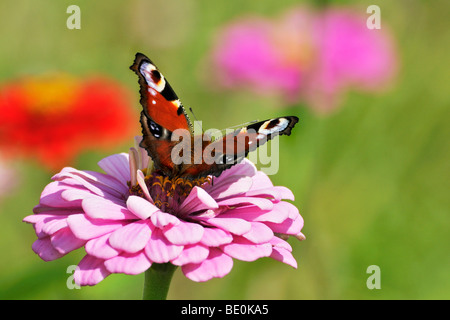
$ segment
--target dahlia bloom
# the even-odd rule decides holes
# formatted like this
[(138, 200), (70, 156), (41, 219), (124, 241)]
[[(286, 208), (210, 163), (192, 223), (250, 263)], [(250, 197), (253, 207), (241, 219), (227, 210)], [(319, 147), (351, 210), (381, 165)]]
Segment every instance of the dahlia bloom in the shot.
[(393, 44), (384, 24), (382, 30), (371, 30), (367, 28), (365, 10), (358, 12), (344, 7), (313, 10), (305, 7), (296, 7), (285, 12), (277, 18), (273, 19), (258, 17), (241, 18), (227, 25), (219, 32), (211, 54), (211, 61), (214, 71), (215, 85), (224, 88), (248, 88), (260, 94), (275, 95), (282, 105), (304, 102), (315, 111), (321, 113), (333, 110), (338, 106), (344, 93), (350, 89), (370, 91), (378, 91), (391, 81), (397, 70), (397, 62)]
[(0, 148), (7, 151), (4, 156), (24, 156), (35, 159), (51, 170), (60, 168), (71, 161), (83, 150), (104, 147), (114, 146), (135, 129), (135, 117), (127, 89), (114, 81), (103, 76), (99, 76), (82, 79), (66, 74), (60, 73), (26, 77), (4, 83), (0, 87)]
[(79, 263), (74, 275), (75, 282), (80, 285), (95, 285), (112, 273), (138, 274), (144, 272), (153, 264), (169, 263), (180, 267), (186, 277), (194, 281), (205, 281), (217, 277), (223, 277), (231, 271), (234, 259), (252, 261), (264, 257), (270, 257), (296, 268), (297, 264), (291, 253), (292, 248), (285, 240), (290, 234), (301, 240), (305, 238), (301, 232), (303, 220), (295, 206), (282, 199), (293, 200), (293, 193), (287, 188), (273, 185), (267, 175), (257, 170), (248, 159), (223, 172), (219, 177), (194, 180), (171, 180), (152, 170), (152, 163), (143, 148), (130, 148), (130, 153), (115, 154), (100, 161), (99, 165), (106, 173), (77, 170), (73, 168), (65, 168), (53, 177), (53, 182), (46, 186), (32, 215), (25, 217), (24, 221), (33, 224), (38, 238), (32, 246), (33, 251), (46, 261), (57, 259), (77, 248), (84, 247), (87, 253)]

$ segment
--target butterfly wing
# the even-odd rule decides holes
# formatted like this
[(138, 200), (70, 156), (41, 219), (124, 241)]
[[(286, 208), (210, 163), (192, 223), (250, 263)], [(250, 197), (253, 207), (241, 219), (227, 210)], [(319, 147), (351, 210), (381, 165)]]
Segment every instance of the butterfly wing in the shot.
[(143, 139), (140, 146), (146, 149), (149, 155), (152, 159), (156, 168), (162, 170), (167, 176), (172, 176), (176, 168), (171, 159), (171, 150), (178, 141), (171, 141), (172, 132), (177, 129), (184, 129), (191, 132), (191, 123), (185, 109), (172, 88), (166, 79), (150, 59), (141, 53), (137, 53), (133, 64), (130, 68), (138, 75), (140, 88), (140, 102), (143, 108), (140, 119), (142, 127)]
[(189, 164), (184, 167), (182, 171), (182, 175), (188, 177), (203, 177), (208, 175), (219, 176), (225, 170), (233, 166), (243, 160), (249, 153), (273, 138), (278, 135), (290, 135), (292, 129), (299, 120), (296, 116), (286, 116), (267, 120), (255, 123), (237, 130), (231, 133), (226, 135), (222, 138), (203, 146), (203, 160), (201, 164)]

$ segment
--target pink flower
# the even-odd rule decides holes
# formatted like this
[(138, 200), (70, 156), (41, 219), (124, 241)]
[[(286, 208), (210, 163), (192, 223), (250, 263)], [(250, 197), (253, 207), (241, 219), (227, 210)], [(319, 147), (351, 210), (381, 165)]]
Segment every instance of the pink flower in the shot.
[(317, 15), (315, 26), (315, 37), (318, 41), (318, 60), (316, 66), (304, 91), (305, 99), (320, 112), (326, 112), (331, 110), (339, 104), (343, 94), (350, 88), (366, 91), (376, 92), (386, 88), (397, 72), (397, 64), (395, 52), (392, 40), (383, 24), (383, 29), (368, 29), (366, 25), (367, 16), (348, 9), (329, 9)]
[(300, 87), (302, 75), (302, 71), (295, 63), (287, 63), (283, 54), (274, 44), (272, 40), (272, 27), (269, 21), (259, 18), (250, 18), (245, 20), (240, 20), (228, 26), (219, 37), (213, 53), (213, 62), (217, 67), (215, 74), (220, 85), (229, 88), (237, 87), (242, 85), (251, 89), (259, 93), (269, 93), (276, 94), (277, 92), (284, 93), (290, 99), (294, 99)]
[(282, 199), (294, 200), (292, 192), (287, 188), (273, 185), (268, 177), (247, 160), (225, 171), (217, 179), (205, 178), (198, 180), (171, 180), (150, 169), (152, 164), (144, 149), (131, 147), (129, 155), (124, 153), (110, 156), (100, 161), (99, 165), (105, 173), (64, 168), (43, 191), (39, 203), (34, 209), (34, 214), (26, 217), (24, 221), (33, 224), (38, 238), (31, 248), (45, 261), (57, 259), (73, 250), (84, 247), (87, 253), (78, 265), (74, 275), (76, 283), (83, 285), (95, 285), (112, 273), (138, 274), (144, 272), (154, 263), (170, 263), (180, 267), (187, 278), (196, 281), (206, 281), (212, 278), (225, 276), (231, 271), (234, 259), (251, 261), (264, 257), (270, 257), (297, 268), (297, 263), (291, 253), (292, 247), (284, 240), (289, 234), (304, 240), (302, 232), (303, 220), (295, 206)]
[(316, 112), (325, 112), (335, 109), (340, 103), (341, 98), (345, 92), (352, 88), (369, 91), (375, 91), (385, 87), (394, 76), (397, 70), (397, 62), (393, 45), (385, 26), (380, 30), (371, 30), (367, 28), (365, 10), (358, 12), (343, 8), (329, 8), (321, 11), (298, 7), (285, 12), (277, 19), (257, 17), (242, 18), (225, 26), (216, 39), (211, 56), (214, 71), (215, 85), (224, 88), (248, 88), (260, 94), (275, 95), (282, 104), (291, 104), (297, 102), (305, 102)]

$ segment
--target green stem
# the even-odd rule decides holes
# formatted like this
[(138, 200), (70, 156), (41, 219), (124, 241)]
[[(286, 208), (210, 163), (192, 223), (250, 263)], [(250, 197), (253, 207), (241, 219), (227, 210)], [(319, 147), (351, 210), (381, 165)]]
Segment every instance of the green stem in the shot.
[(144, 288), (143, 293), (143, 300), (166, 300), (167, 295), (173, 274), (177, 267), (170, 263), (160, 264), (153, 263), (151, 267), (145, 272)]

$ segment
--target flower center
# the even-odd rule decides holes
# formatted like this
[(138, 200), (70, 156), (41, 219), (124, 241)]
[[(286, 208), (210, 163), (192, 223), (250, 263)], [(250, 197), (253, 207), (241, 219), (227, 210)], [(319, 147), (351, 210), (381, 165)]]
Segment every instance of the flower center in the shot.
[(25, 81), (23, 87), (25, 92), (25, 96), (28, 100), (27, 106), (29, 110), (38, 113), (44, 113), (59, 112), (70, 107), (70, 104), (79, 87), (77, 80), (65, 74), (50, 74), (37, 78), (30, 78)]
[[(189, 179), (177, 178), (171, 179), (157, 171), (155, 171), (150, 174), (145, 176), (144, 180), (149, 193), (155, 204), (160, 210), (177, 216), (178, 209), (194, 187), (197, 186), (201, 187), (203, 184), (212, 182), (210, 177), (195, 179)], [(144, 197), (144, 192), (139, 184), (133, 186), (129, 183), (129, 194)]]

